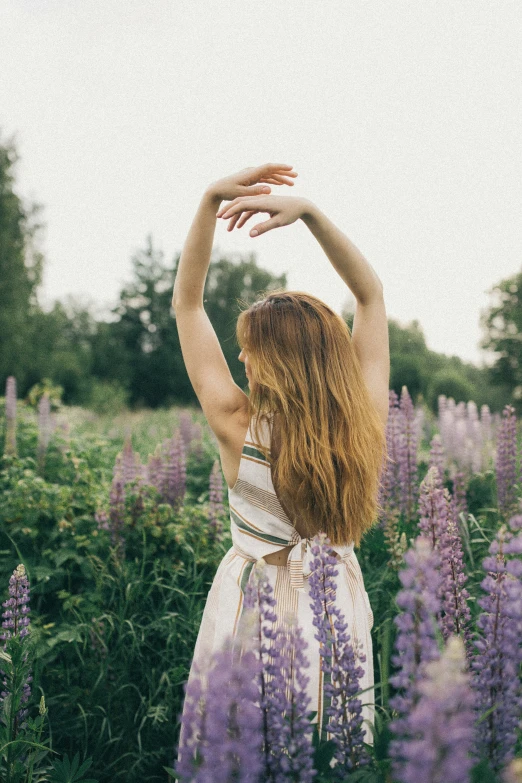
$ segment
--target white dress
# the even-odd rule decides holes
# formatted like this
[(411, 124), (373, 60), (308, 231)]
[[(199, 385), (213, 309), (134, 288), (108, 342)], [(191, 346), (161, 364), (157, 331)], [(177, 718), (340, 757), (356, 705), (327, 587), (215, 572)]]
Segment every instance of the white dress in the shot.
[[(308, 579), (312, 555), (308, 539), (302, 539), (280, 504), (273, 486), (270, 464), (255, 445), (250, 425), (243, 448), (238, 478), (233, 488), (228, 490), (233, 544), (219, 565), (207, 598), (195, 647), (189, 682), (195, 674), (194, 662), (204, 669), (229, 636), (236, 635), (242, 614), (244, 591), (256, 562), (266, 555), (293, 544), (286, 566), (266, 564), (265, 569), (277, 603), (273, 608), (278, 618), (277, 624), (282, 623), (287, 610), (295, 615), (309, 646), (303, 651), (311, 665), (304, 671), (309, 678), (307, 693), (312, 698), (307, 711), (317, 711), (319, 733), (329, 719), (324, 713), (324, 675), (320, 667), (319, 643), (314, 637), (317, 631), (313, 621)], [(367, 659), (358, 663), (364, 670), (360, 689), (368, 689), (361, 695), (364, 738), (365, 743), (373, 744), (373, 735), (368, 723), (374, 724), (374, 681), (372, 637), (373, 615), (360, 566), (352, 545), (332, 546), (338, 557), (335, 600), (343, 615), (351, 641)], [(270, 454), (270, 425), (261, 419), (260, 431)]]

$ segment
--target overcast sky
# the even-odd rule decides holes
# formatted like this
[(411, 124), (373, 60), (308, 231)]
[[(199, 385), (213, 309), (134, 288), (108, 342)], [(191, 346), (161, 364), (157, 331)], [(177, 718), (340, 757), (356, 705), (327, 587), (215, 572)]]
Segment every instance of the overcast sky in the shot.
[[(17, 182), (20, 196), (43, 203), (45, 270), (42, 305), (72, 294), (100, 309), (115, 304), (120, 287), (131, 278), (131, 258), (150, 234), (169, 262), (181, 250), (202, 193), (212, 180), (267, 161), (292, 164), (299, 175), (293, 188), (273, 187), (273, 193), (304, 196), (315, 202), (359, 247), (383, 281), (388, 315), (405, 324), (418, 318), (431, 349), (481, 364), (479, 315), (491, 300), (487, 290), (497, 282), (520, 271), (522, 259), (522, 46), (522, 3), (497, 0), (386, 0), (219, 2), (209, 0), (2, 0), (0, 7), (0, 126), (2, 142), (14, 134), (18, 151)], [(254, 217), (243, 228), (228, 234), (225, 221), (217, 221), (215, 252), (256, 253), (258, 264), (276, 274), (288, 272), (288, 288), (312, 292), (340, 312), (350, 293), (303, 222), (251, 239)]]

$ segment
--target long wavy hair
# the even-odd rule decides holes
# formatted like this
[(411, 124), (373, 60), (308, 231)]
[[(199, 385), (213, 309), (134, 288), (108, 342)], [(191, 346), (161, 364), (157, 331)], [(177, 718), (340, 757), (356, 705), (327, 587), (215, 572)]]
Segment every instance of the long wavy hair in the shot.
[[(320, 531), (326, 532), (332, 544), (360, 546), (362, 536), (376, 521), (381, 508), (378, 502), (382, 466), (387, 458), (385, 427), (368, 392), (347, 323), (321, 300), (305, 292), (277, 289), (240, 312), (236, 326), (236, 338), (241, 349), (247, 353), (251, 367), (251, 381), (248, 409), (255, 440), (271, 467), (274, 486), (282, 503), (300, 520), (300, 527), (310, 538)], [(276, 461), (272, 456), (273, 432), (270, 448), (265, 448), (259, 435), (260, 420), (269, 421), (276, 414), (280, 424), (280, 452)]]

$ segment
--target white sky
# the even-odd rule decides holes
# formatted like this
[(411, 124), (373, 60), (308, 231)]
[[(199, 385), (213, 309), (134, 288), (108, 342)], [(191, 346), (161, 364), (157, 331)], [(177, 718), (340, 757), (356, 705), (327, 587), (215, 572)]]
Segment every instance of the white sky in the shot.
[[(272, 1), (151, 0), (2, 0), (0, 7), (0, 127), (4, 143), (14, 132), (20, 159), (17, 169), (19, 195), (43, 203), (45, 270), (42, 304), (73, 294), (100, 307), (115, 305), (120, 286), (131, 278), (131, 255), (144, 246), (148, 232), (169, 263), (182, 247), (203, 190), (211, 181), (249, 166), (270, 162), (291, 163), (299, 175), (293, 188), (273, 187), (273, 193), (304, 196), (315, 202), (359, 247), (383, 281), (388, 315), (404, 323), (419, 319), (431, 349), (481, 363), (479, 314), (489, 304), (488, 288), (521, 270), (522, 256), (522, 3), (498, 0)], [(288, 272), (288, 288), (311, 291), (339, 312), (350, 294), (307, 227), (301, 221), (252, 240), (249, 230), (268, 216), (260, 214), (229, 234), (226, 221), (217, 220), (214, 250), (257, 255), (257, 263), (277, 274)]]

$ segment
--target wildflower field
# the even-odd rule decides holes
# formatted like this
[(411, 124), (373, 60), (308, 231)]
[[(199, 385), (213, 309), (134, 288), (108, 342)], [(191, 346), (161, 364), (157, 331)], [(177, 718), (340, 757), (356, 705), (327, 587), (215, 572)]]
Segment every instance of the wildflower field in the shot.
[(243, 650), (232, 642), (215, 661), (207, 691), (197, 682), (187, 695), (188, 707), (180, 763), (176, 764), (184, 690), (206, 595), (220, 561), (230, 547), (226, 485), (219, 465), (217, 443), (200, 410), (178, 409), (134, 413), (104, 418), (78, 408), (55, 407), (45, 393), (33, 406), (16, 398), (16, 379), (10, 378), (0, 408), (0, 588), (3, 592), (0, 715), (0, 781), (100, 781), (250, 781), (358, 781), (392, 783), (512, 782), (522, 780), (522, 528), (520, 439), (514, 409), (507, 405), (501, 415), (441, 396), (436, 418), (426, 407), (414, 407), (405, 386), (399, 398), (391, 391), (387, 438), (391, 462), (382, 476), (381, 516), (357, 550), (374, 617), (375, 726), (373, 747), (362, 742), (358, 660), (342, 616), (334, 615), (326, 598), (335, 587), (336, 569), (324, 535), (314, 538), (315, 569), (309, 585), (326, 674), (330, 739), (314, 730), (304, 696), (306, 649), (297, 626), (275, 633), (272, 624), (278, 610), (261, 567), (247, 588)]

